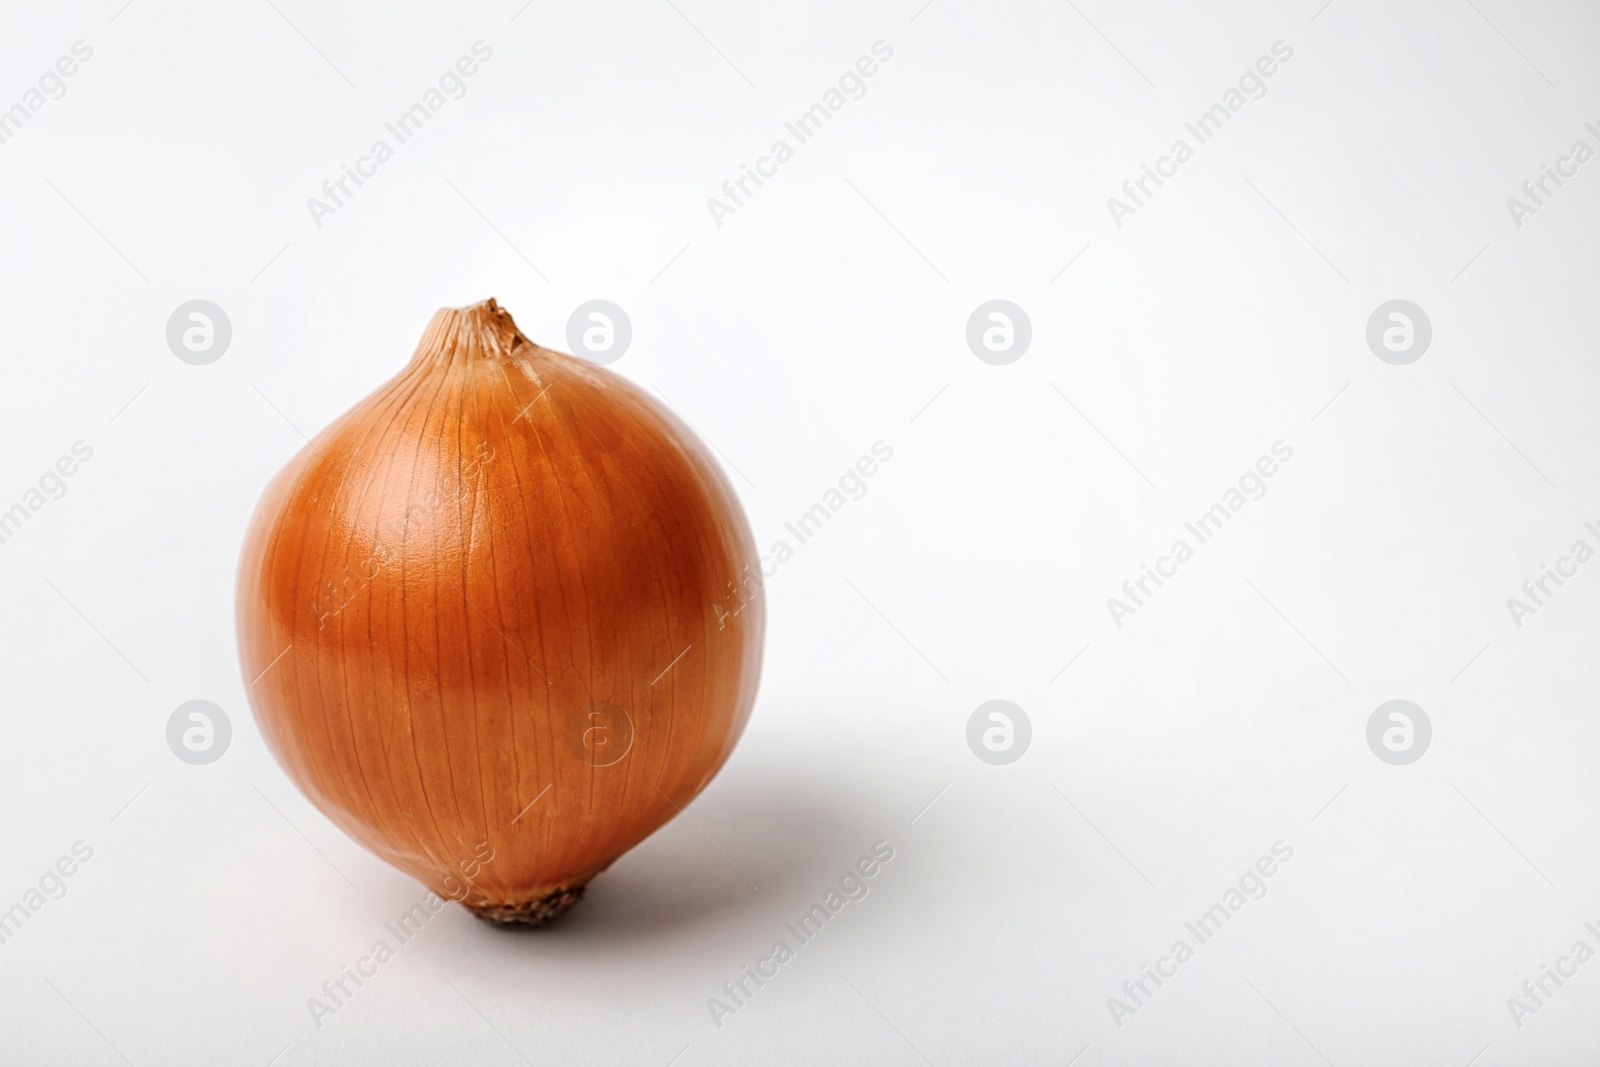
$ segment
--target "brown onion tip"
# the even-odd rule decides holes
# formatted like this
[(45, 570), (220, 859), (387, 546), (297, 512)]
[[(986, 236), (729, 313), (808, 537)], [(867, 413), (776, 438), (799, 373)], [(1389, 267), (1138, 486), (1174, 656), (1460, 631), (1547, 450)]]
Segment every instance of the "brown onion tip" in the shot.
[(499, 306), (493, 297), (475, 304), (460, 308), (440, 308), (430, 321), (413, 356), (413, 363), (424, 361), (446, 363), (462, 360), (500, 359), (510, 357), (518, 348), (533, 345), (520, 331), (509, 313)]
[(480, 904), (462, 903), (478, 918), (493, 925), (537, 927), (545, 925), (562, 916), (582, 899), (587, 885), (587, 880), (571, 886), (564, 887), (536, 899), (512, 903), (491, 902)]

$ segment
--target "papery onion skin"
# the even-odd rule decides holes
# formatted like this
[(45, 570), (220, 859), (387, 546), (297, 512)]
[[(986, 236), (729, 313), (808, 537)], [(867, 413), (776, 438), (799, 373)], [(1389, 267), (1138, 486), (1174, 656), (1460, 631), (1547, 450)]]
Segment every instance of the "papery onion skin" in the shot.
[(493, 921), (542, 923), (574, 904), (590, 878), (678, 813), (720, 769), (745, 726), (757, 689), (764, 621), (757, 552), (732, 488), (694, 432), (644, 392), (610, 371), (534, 345), (493, 301), (435, 314), (409, 366), (317, 436), (270, 483), (248, 529), (238, 574), (237, 617), (242, 669), (261, 734), (292, 780), (327, 817), (370, 850), (440, 894)]

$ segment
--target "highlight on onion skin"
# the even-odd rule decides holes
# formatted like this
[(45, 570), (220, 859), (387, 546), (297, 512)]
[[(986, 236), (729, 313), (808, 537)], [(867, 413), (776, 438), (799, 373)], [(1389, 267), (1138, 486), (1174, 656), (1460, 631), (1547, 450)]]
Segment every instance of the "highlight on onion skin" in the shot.
[(246, 533), (236, 591), (241, 666), (261, 734), (291, 779), (328, 818), (372, 852), (488, 921), (542, 924), (577, 902), (588, 880), (675, 815), (719, 771), (744, 728), (757, 690), (764, 620), (757, 552), (732, 488), (694, 433), (643, 391), (601, 367), (534, 345), (493, 300), (435, 314), (409, 366), (318, 435), (270, 482)]

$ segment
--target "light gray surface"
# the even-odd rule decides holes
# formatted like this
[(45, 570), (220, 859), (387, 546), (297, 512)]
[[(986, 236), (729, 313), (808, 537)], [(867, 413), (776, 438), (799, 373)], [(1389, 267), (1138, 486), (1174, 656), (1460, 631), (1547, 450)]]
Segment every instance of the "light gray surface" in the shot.
[[(94, 53), (0, 150), (0, 310), (7, 329), (0, 406), (0, 510), (18, 501), (79, 440), (94, 452), (0, 549), (6, 699), (0, 750), (0, 908), (9, 907), (79, 840), (94, 853), (0, 950), (0, 1060), (70, 1064), (917, 1063), (1552, 1065), (1584, 1062), (1600, 1034), (1594, 961), (1519, 1022), (1507, 1002), (1600, 924), (1595, 643), (1600, 563), (1589, 561), (1520, 620), (1506, 602), (1581, 539), (1600, 550), (1594, 316), (1600, 162), (1589, 162), (1520, 226), (1506, 202), (1579, 139), (1600, 150), (1599, 11), (1576, 3), (1043, 4), (741, 5), (672, 0), (578, 8), (535, 1), (436, 7), (110, 2), (0, 8), (0, 107), (9, 107), (79, 39)], [(630, 317), (632, 343), (611, 368), (667, 397), (727, 459), (761, 545), (794, 548), (767, 585), (770, 632), (762, 691), (745, 741), (702, 799), (607, 873), (559, 929), (510, 937), (446, 910), (319, 1029), (306, 1004), (423, 892), (332, 829), (277, 770), (248, 712), (232, 636), (233, 573), (244, 524), (265, 482), (303, 442), (403, 364), (433, 310), (494, 295), (536, 341), (561, 346), (581, 305), (610, 300)], [(720, 1029), (706, 1006), (880, 839), (895, 858)], [(307, 204), (480, 39), (494, 55), (348, 202), (316, 224)], [(233, 726), (223, 758), (194, 766), (168, 749), (168, 718), (188, 700), (215, 701)], [(1026, 755), (996, 766), (968, 750), (968, 718), (987, 700), (1014, 701), (1032, 723)], [(1386, 700), (1414, 701), (1432, 726), (1423, 758), (1397, 766), (1368, 748), (1368, 719)], [(232, 324), (228, 350), (199, 366), (168, 349), (168, 317), (189, 300), (213, 301)], [(1368, 318), (1392, 299), (1423, 308), (1433, 335), (1422, 357), (1399, 366), (1368, 349)], [(1009, 364), (969, 349), (969, 318), (995, 299), (1024, 309), (1032, 342)], [(785, 530), (881, 440), (894, 456), (804, 545)], [(881, 40), (894, 52), (805, 145), (784, 129)], [(1185, 129), (1281, 40), (1293, 53), (1204, 145)], [(1185, 530), (1280, 441), (1293, 453), (1204, 545)], [(1194, 551), (1169, 579), (1117, 624), (1107, 603), (1182, 537)], [(1194, 156), (1118, 221), (1106, 201), (1183, 138)], [(795, 152), (731, 215), (706, 204), (781, 137)], [(1203, 944), (1185, 929), (1241, 880), (1264, 887)], [(1121, 990), (1183, 938), (1194, 953), (1138, 1006)], [(1293, 856), (1260, 882), (1246, 873), (1281, 840)]]

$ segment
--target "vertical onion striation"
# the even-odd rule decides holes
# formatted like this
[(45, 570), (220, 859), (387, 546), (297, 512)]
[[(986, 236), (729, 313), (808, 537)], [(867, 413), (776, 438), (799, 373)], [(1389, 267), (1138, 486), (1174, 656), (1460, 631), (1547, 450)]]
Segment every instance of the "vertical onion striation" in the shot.
[(237, 610), (242, 669), (262, 735), (295, 784), (337, 825), (380, 857), (490, 921), (541, 923), (576, 903), (589, 879), (672, 817), (722, 766), (745, 725), (757, 687), (764, 617), (760, 600), (733, 616), (715, 608), (724, 589), (758, 574), (753, 540), (730, 486), (703, 445), (669, 412), (621, 377), (526, 340), (506, 312), (491, 301), (436, 313), (408, 367), (317, 436), (269, 485), (249, 527), (239, 570)]

